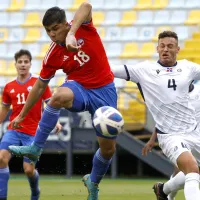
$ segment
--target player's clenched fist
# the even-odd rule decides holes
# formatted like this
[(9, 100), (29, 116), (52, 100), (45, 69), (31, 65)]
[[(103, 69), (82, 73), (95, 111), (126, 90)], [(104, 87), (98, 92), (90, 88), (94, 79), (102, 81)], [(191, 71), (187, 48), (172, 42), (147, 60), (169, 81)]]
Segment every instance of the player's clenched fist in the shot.
[(77, 43), (75, 36), (72, 34), (68, 33), (67, 38), (66, 36), (66, 41), (65, 41), (66, 43), (66, 47), (68, 51), (73, 52), (77, 52), (80, 48), (82, 46), (78, 46)]

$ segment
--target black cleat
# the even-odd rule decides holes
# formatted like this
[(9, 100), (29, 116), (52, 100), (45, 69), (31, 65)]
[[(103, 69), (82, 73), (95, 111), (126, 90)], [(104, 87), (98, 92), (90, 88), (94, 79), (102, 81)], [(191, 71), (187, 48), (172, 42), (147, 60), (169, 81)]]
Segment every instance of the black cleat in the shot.
[(157, 200), (168, 200), (167, 196), (163, 191), (163, 189), (164, 183), (159, 182), (155, 184), (152, 189), (153, 189), (155, 194), (157, 198)]

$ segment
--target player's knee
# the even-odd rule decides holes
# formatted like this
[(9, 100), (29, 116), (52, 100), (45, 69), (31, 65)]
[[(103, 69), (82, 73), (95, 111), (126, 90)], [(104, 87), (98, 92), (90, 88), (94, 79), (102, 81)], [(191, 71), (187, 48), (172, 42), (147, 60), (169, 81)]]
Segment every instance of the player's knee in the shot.
[(184, 172), (185, 174), (192, 173), (199, 173), (199, 169), (198, 164), (195, 158), (188, 152), (188, 153), (184, 155), (184, 154), (180, 156), (179, 157), (177, 161), (178, 166), (180, 170)]
[(73, 100), (73, 96), (67, 93), (67, 92), (65, 93), (61, 91), (60, 92), (56, 92), (52, 97), (49, 103), (52, 107), (60, 108), (64, 107), (65, 108), (70, 108), (72, 105)]
[(24, 174), (25, 172), (26, 176), (31, 177), (34, 175), (34, 167), (32, 166), (28, 167), (30, 166), (26, 166), (25, 168), (24, 166)]
[(104, 158), (109, 159), (114, 155), (116, 149), (115, 146), (111, 146), (109, 147), (102, 147), (101, 149), (101, 153)]
[(3, 154), (2, 154), (0, 150), (0, 168), (3, 168), (8, 166), (9, 158), (8, 158)]

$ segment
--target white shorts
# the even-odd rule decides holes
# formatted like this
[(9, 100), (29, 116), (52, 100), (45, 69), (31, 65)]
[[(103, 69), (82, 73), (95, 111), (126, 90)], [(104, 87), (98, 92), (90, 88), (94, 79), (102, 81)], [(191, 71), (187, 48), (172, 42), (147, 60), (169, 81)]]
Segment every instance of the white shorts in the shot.
[(190, 151), (196, 159), (198, 163), (199, 167), (200, 165), (200, 133), (197, 129), (191, 133), (183, 134), (157, 134), (159, 145), (163, 152), (169, 159), (171, 162), (177, 166), (177, 159), (183, 152)]

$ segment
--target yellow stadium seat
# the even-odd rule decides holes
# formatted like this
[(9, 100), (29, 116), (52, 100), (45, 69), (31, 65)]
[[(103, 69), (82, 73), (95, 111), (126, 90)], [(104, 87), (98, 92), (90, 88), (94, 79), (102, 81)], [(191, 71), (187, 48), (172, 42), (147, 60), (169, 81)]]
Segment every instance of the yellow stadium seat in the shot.
[(86, 2), (86, 0), (74, 0), (74, 2), (72, 6), (72, 7), (69, 8), (70, 12), (71, 11), (77, 10), (80, 5), (84, 2)]
[(98, 11), (94, 12), (93, 13), (93, 22), (95, 26), (98, 26), (102, 24), (105, 19), (105, 16), (104, 12)]
[(21, 10), (24, 6), (25, 4), (24, 0), (12, 0), (10, 6), (5, 10), (9, 12), (17, 11)]
[(7, 68), (7, 64), (5, 60), (0, 60), (0, 75), (4, 76), (5, 74), (6, 76)]
[(120, 26), (130, 26), (134, 24), (136, 20), (137, 16), (136, 18), (136, 12), (134, 11), (125, 11), (123, 14), (121, 21), (117, 24)]
[(15, 62), (14, 61), (10, 61), (8, 64), (8, 69), (7, 67), (6, 75), (11, 76), (16, 76), (17, 74), (16, 67), (15, 66)]
[(103, 27), (98, 27), (97, 32), (98, 30), (98, 33), (102, 40), (105, 38), (105, 28)]
[(196, 58), (192, 61), (194, 62), (200, 64), (200, 58)]
[(118, 96), (117, 106), (119, 110), (122, 109), (126, 108), (125, 107), (125, 97), (123, 93), (119, 93)]
[(40, 14), (37, 12), (31, 12), (27, 14), (25, 21), (21, 26), (24, 27), (30, 27), (32, 26), (41, 27), (42, 25), (40, 17)]
[(5, 41), (8, 37), (8, 29), (6, 28), (0, 28), (0, 44), (1, 42), (5, 42)]
[(171, 29), (171, 27), (169, 26), (161, 26), (160, 28), (159, 26), (156, 32), (156, 37), (155, 35), (152, 39), (152, 41), (157, 42), (158, 40), (158, 36), (161, 32), (166, 31), (170, 31)]
[(43, 45), (42, 45), (41, 49), (40, 54), (36, 56), (36, 58), (41, 59), (43, 59), (45, 56), (50, 46), (50, 44), (48, 43)]
[(180, 51), (178, 55), (178, 59), (187, 59), (192, 60), (198, 58), (200, 58), (200, 47), (199, 49), (191, 48), (185, 48), (181, 50)]
[(191, 25), (200, 24), (200, 10), (194, 10), (190, 11), (188, 18), (184, 23), (186, 25)]
[(196, 32), (194, 33), (193, 33), (192, 37), (193, 39), (197, 39), (200, 40), (200, 32)]
[(127, 81), (125, 85), (124, 91), (128, 93), (135, 93), (135, 97), (136, 95), (139, 91), (136, 83), (129, 81)]
[(22, 43), (31, 43), (35, 42), (41, 37), (41, 33), (39, 28), (32, 28), (28, 29), (28, 30), (25, 36), (25, 37), (22, 41)]
[(155, 43), (148, 42), (143, 44), (140, 52), (138, 56), (140, 58), (148, 58), (152, 57), (155, 52), (156, 49), (155, 44)]
[(134, 7), (135, 10), (143, 10), (150, 9), (152, 5), (152, 0), (138, 0), (138, 1)]
[(153, 3), (150, 8), (153, 9), (164, 9), (168, 4), (169, 3), (168, 0), (154, 0)]
[(185, 43), (185, 48), (194, 49), (200, 49), (200, 40), (186, 40)]
[(132, 58), (137, 56), (139, 51), (138, 48), (138, 44), (136, 43), (129, 43), (125, 44), (125, 45), (121, 55), (118, 57), (123, 58)]

